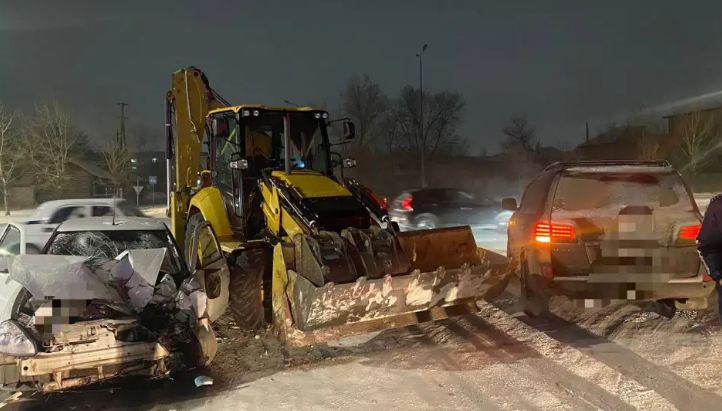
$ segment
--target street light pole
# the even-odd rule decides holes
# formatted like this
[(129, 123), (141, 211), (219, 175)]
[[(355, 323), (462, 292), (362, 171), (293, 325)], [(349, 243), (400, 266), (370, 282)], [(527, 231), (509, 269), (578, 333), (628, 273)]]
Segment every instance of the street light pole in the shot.
[(424, 97), (423, 86), (423, 53), (428, 49), (428, 44), (425, 43), (422, 47), (420, 52), (415, 55), (419, 58), (419, 81), (420, 103), (419, 124), (420, 164), (420, 175), (422, 188), (426, 187), (425, 153), (424, 122), (423, 101)]

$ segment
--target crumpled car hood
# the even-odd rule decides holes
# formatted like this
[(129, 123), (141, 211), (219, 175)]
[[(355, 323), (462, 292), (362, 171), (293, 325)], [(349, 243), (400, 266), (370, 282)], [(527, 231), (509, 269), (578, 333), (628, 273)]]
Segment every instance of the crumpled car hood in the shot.
[(36, 299), (75, 300), (101, 300), (123, 304), (129, 304), (134, 311), (139, 312), (151, 301), (166, 249), (129, 250), (122, 253), (114, 260), (106, 260), (91, 259), (86, 257), (55, 255), (22, 255), (15, 258), (9, 270), (10, 279), (19, 282)]

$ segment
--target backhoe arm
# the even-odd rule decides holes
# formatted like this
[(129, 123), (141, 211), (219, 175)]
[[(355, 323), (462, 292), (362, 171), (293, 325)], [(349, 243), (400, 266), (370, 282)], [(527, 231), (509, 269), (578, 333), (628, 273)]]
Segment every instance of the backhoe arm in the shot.
[(166, 154), (168, 169), (169, 183), (167, 188), (171, 218), (171, 231), (181, 247), (184, 247), (185, 225), (187, 220), (192, 188), (196, 187), (201, 171), (207, 168), (200, 162), (207, 114), (211, 110), (223, 105), (225, 101), (210, 88), (207, 78), (202, 71), (194, 67), (190, 67), (172, 73), (171, 87), (166, 96), (166, 129), (167, 143)]

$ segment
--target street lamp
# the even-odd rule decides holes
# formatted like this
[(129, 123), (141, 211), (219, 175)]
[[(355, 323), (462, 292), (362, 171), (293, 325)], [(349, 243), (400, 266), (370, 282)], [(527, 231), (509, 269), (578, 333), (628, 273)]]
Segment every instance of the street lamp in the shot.
[(419, 125), (419, 141), (421, 145), (420, 150), (420, 164), (421, 184), (422, 188), (426, 186), (425, 161), (425, 149), (424, 128), (423, 97), (424, 99), (423, 90), (423, 53), (428, 49), (428, 44), (424, 43), (419, 53), (415, 54), (419, 59), (419, 80), (420, 102)]

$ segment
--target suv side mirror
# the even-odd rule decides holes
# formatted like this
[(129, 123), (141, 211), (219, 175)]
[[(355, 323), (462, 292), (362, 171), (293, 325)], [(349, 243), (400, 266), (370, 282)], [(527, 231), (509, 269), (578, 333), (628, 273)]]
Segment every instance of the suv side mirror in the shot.
[(355, 137), (355, 124), (349, 120), (345, 120), (344, 122), (343, 120), (343, 133), (344, 139), (349, 140), (354, 139)]
[(518, 206), (515, 198), (504, 198), (502, 201), (501, 206), (503, 210), (513, 211), (517, 210)]

